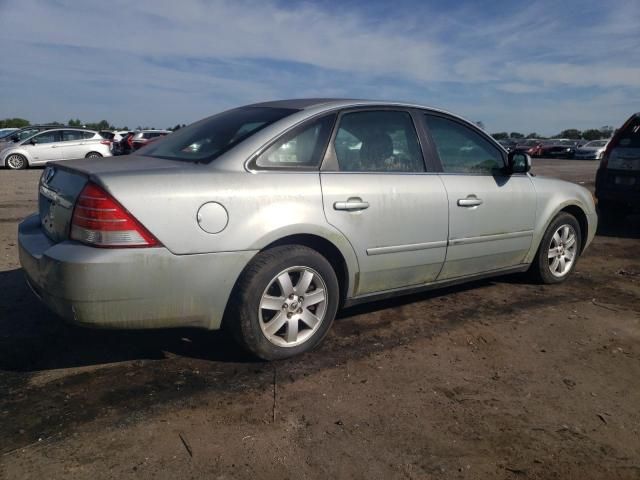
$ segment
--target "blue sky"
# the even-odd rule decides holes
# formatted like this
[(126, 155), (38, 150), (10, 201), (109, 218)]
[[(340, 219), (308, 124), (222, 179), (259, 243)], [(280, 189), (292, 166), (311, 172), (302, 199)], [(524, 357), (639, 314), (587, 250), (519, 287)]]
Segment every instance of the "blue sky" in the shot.
[(85, 121), (107, 120), (118, 125), (166, 127), (178, 123), (188, 123), (230, 107), (269, 99), (328, 96), (402, 100), (440, 107), (485, 124), (489, 131), (514, 131), (553, 134), (565, 128), (588, 128), (621, 124), (632, 112), (640, 110), (640, 0), (528, 1), (334, 1), (298, 2), (279, 0), (247, 1), (163, 0), (0, 0), (0, 41), (4, 51), (0, 69), (0, 118), (19, 116), (35, 121), (65, 121), (75, 116)]

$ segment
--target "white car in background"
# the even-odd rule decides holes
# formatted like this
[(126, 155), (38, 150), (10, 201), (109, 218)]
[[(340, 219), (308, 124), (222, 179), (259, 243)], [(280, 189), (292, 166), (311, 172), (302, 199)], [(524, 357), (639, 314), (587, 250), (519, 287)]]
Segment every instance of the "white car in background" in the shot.
[(94, 158), (111, 156), (110, 141), (104, 139), (97, 131), (73, 128), (60, 128), (43, 131), (12, 144), (0, 152), (0, 165), (10, 169), (16, 170), (38, 165), (42, 165), (51, 161), (59, 161), (83, 158)]

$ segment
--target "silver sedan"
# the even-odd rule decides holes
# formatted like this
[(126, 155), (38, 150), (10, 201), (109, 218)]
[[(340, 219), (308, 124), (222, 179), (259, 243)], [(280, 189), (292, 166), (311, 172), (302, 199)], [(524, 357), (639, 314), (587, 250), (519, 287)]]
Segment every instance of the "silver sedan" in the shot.
[(531, 175), (528, 155), (509, 153), (472, 123), (443, 111), (402, 103), (324, 99), (272, 101), (238, 108), (201, 120), (139, 150), (135, 155), (104, 161), (85, 159), (51, 165), (44, 170), (39, 185), (39, 212), (24, 220), (19, 227), (20, 260), (33, 291), (58, 314), (82, 325), (115, 328), (151, 328), (193, 326), (213, 330), (227, 327), (243, 347), (263, 359), (279, 359), (302, 353), (318, 345), (327, 333), (339, 308), (357, 303), (509, 273), (527, 271), (541, 283), (558, 283), (566, 279), (595, 235), (597, 218), (591, 193), (576, 184)]

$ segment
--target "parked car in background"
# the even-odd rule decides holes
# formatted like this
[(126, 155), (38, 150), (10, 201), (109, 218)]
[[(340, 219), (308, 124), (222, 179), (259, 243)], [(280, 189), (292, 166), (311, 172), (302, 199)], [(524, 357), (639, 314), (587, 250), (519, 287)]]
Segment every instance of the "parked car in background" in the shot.
[(17, 130), (3, 139), (0, 139), (0, 151), (13, 143), (20, 142), (26, 138), (30, 137), (36, 133), (50, 129), (61, 128), (61, 125), (32, 125)]
[(518, 153), (526, 153), (533, 157), (531, 150), (538, 146), (543, 139), (520, 139), (516, 144), (513, 150)]
[(89, 129), (60, 128), (42, 131), (20, 141), (14, 143), (0, 152), (0, 165), (10, 169), (23, 169), (31, 166), (42, 165), (51, 161), (59, 161), (83, 158), (94, 158), (111, 156), (110, 143), (97, 132)]
[(20, 130), (17, 128), (4, 128), (0, 129), (0, 139), (6, 138), (7, 137), (18, 130)]
[(255, 104), (223, 112), (187, 126), (119, 161), (80, 160), (48, 166), (39, 183), (39, 212), (21, 222), (18, 235), (21, 264), (34, 291), (58, 314), (83, 325), (116, 328), (198, 327), (215, 330), (224, 325), (247, 350), (264, 359), (281, 359), (308, 351), (323, 341), (339, 307), (506, 273), (527, 271), (544, 283), (564, 282), (595, 235), (597, 218), (591, 192), (573, 183), (528, 174), (531, 164), (529, 155), (509, 153), (473, 123), (439, 110), (401, 103), (355, 100), (305, 99)]
[(574, 158), (579, 159), (591, 159), (598, 160), (602, 159), (605, 149), (609, 140), (595, 140), (585, 144), (582, 146), (577, 148), (575, 152)]
[(517, 145), (517, 141), (514, 139), (501, 139), (497, 142), (502, 146), (508, 151), (515, 149)]
[(120, 141), (114, 141), (112, 145), (112, 151), (113, 155), (127, 155), (133, 151), (132, 141), (135, 134), (135, 132), (122, 132)]
[(598, 207), (604, 216), (621, 216), (631, 211), (640, 209), (640, 112), (631, 116), (615, 134), (609, 142), (602, 157), (596, 176), (596, 189), (595, 194), (598, 200)]
[(546, 158), (573, 158), (576, 148), (576, 141), (568, 140), (559, 140), (549, 140), (543, 141), (531, 150), (530, 154), (535, 157)]
[(111, 142), (111, 151), (113, 155), (121, 155), (120, 143), (127, 134), (132, 133), (126, 130), (118, 131), (113, 131), (103, 130), (99, 132), (101, 136)]
[(165, 136), (171, 133), (171, 131), (165, 130), (143, 130), (135, 133), (133, 137), (131, 142), (133, 150), (137, 150), (143, 146), (151, 139), (156, 138), (161, 136)]

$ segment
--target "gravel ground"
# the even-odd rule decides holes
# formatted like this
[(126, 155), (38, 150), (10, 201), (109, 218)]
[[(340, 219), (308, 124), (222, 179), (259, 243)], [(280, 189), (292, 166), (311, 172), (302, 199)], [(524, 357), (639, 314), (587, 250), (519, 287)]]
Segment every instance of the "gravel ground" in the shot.
[[(170, 478), (390, 478), (589, 479), (640, 478), (640, 313), (640, 217), (631, 217), (617, 226), (605, 222), (571, 279), (559, 286), (532, 285), (524, 276), (511, 276), (344, 310), (321, 349), (296, 359), (273, 363), (257, 362), (240, 353), (223, 333), (180, 330), (141, 332), (92, 331), (66, 325), (46, 310), (25, 286), (16, 255), (16, 227), (20, 219), (36, 209), (36, 185), (40, 170), (13, 172), (1, 170), (0, 179), (0, 478)], [(534, 162), (534, 172), (592, 186), (597, 162), (548, 160)]]

